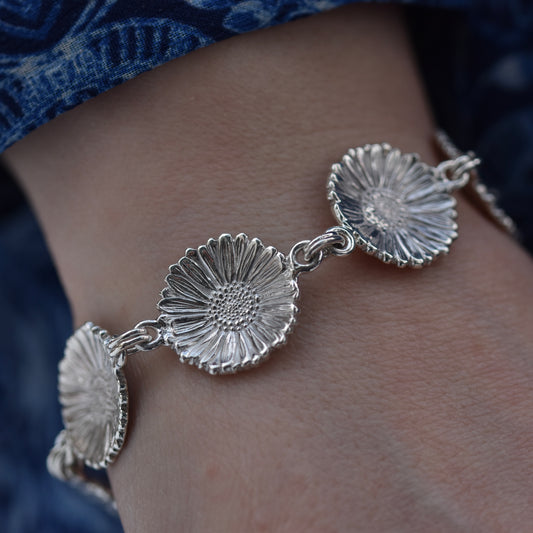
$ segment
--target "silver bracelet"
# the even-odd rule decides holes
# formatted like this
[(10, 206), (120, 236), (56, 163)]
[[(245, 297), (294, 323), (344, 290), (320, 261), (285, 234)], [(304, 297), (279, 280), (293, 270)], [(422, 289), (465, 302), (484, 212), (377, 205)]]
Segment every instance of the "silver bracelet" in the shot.
[(89, 469), (104, 469), (115, 460), (124, 443), (128, 418), (128, 394), (124, 368), (129, 357), (136, 353), (167, 346), (175, 350), (181, 360), (213, 374), (228, 374), (253, 367), (264, 361), (273, 349), (285, 343), (295, 324), (299, 275), (315, 270), (328, 256), (346, 256), (357, 248), (399, 267), (424, 267), (447, 252), (457, 233), (454, 191), (464, 187), (488, 216), (507, 231), (514, 233), (514, 224), (496, 204), (495, 198), (480, 181), (475, 170), (480, 161), (473, 153), (460, 153), (444, 133), (438, 132), (436, 142), (449, 159), (434, 167), (421, 162), (417, 154), (404, 154), (385, 143), (368, 145), (349, 150), (340, 163), (334, 164), (327, 182), (327, 193), (337, 224), (315, 238), (296, 243), (287, 255), (243, 233), (234, 237), (224, 234), (195, 249), (189, 249), (176, 264), (171, 265), (158, 307), (160, 314), (156, 320), (143, 321), (125, 333), (115, 336), (89, 322), (78, 329), (67, 342), (64, 357), (59, 366), (59, 397), (65, 429), (60, 432), (46, 462), (50, 473), (60, 479), (77, 483), (113, 505), (111, 490), (92, 477)]

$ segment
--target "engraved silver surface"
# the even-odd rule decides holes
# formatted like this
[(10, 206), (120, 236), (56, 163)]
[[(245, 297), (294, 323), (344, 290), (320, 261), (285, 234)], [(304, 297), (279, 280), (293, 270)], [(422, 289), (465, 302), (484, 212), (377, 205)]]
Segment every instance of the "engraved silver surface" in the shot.
[(335, 216), (339, 223), (351, 229), (359, 247), (383, 261), (401, 266), (421, 267), (428, 264), (441, 254), (447, 253), (450, 245), (457, 236), (455, 200), (449, 192), (456, 186), (436, 169), (420, 161), (418, 154), (404, 154), (384, 143), (364, 146), (349, 150), (340, 164), (333, 165), (328, 181), (328, 196)]
[(188, 249), (185, 256), (176, 264), (170, 267), (170, 274), (166, 277), (167, 286), (162, 292), (163, 299), (157, 304), (162, 313), (159, 319), (167, 325), (166, 343), (171, 345), (183, 361), (197, 366), (213, 374), (230, 373), (253, 366), (265, 359), (273, 348), (284, 343), (294, 324), (297, 310), (295, 303), (299, 291), (294, 274), (284, 256), (273, 247), (265, 247), (258, 238), (250, 239), (243, 233), (234, 238), (225, 234), (196, 249)]
[(126, 381), (121, 369), (116, 366), (109, 353), (106, 343), (109, 339), (108, 333), (88, 322), (74, 333), (67, 343), (64, 356), (59, 366), (59, 397), (62, 408), (62, 416), (66, 431), (65, 438), (71, 446), (73, 453), (92, 468), (104, 468), (113, 461), (123, 445), (126, 431), (128, 399)]

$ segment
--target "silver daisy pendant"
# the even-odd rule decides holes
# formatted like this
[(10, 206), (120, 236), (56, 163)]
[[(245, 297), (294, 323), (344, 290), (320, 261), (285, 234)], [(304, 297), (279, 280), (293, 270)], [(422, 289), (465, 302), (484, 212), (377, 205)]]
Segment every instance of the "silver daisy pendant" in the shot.
[(67, 343), (64, 356), (59, 366), (59, 396), (62, 409), (62, 416), (65, 428), (65, 444), (71, 449), (75, 456), (83, 460), (85, 464), (95, 469), (104, 468), (114, 461), (124, 442), (127, 427), (128, 397), (126, 381), (123, 371), (110, 356), (107, 343), (111, 337), (106, 331), (90, 323), (86, 323), (74, 333)]
[(400, 267), (422, 267), (432, 262), (436, 257), (449, 251), (449, 246), (457, 236), (455, 201), (450, 192), (454, 184), (436, 168), (421, 162), (417, 154), (404, 154), (384, 142), (349, 150), (340, 163), (333, 166), (328, 181), (328, 195), (334, 215), (339, 223), (351, 230), (359, 247), (387, 263), (393, 263)]
[(267, 247), (257, 238), (250, 239), (243, 233), (234, 238), (226, 233), (215, 239), (210, 239), (207, 244), (194, 249), (188, 249), (184, 257), (171, 267), (158, 307), (162, 313), (159, 319), (166, 325), (165, 342), (172, 346), (182, 360), (214, 374), (233, 373), (256, 365), (266, 359), (271, 350), (285, 342), (294, 325), (297, 308), (295, 303), (298, 296), (298, 288), (295, 276), (285, 256), (272, 247)]

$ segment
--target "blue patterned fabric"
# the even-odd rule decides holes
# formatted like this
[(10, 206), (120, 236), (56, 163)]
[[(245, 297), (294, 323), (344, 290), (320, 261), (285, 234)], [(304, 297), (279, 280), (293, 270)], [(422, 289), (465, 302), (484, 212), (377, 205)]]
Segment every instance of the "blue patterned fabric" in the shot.
[[(149, 2), (138, 0), (0, 0), (0, 151), (35, 128), (68, 109), (140, 73), (193, 50), (240, 33), (277, 24), (349, 2), (341, 0), (153, 0)], [(7, 533), (110, 533), (122, 531), (118, 519), (65, 484), (53, 480), (45, 470), (45, 457), (61, 425), (56, 390), (56, 367), (71, 329), (69, 309), (36, 222), (10, 180), (0, 174), (0, 318), (5, 332), (0, 357), (0, 530)], [(438, 120), (464, 148), (474, 148), (484, 159), (483, 176), (501, 191), (504, 206), (518, 223), (529, 249), (533, 250), (533, 18), (533, 2), (521, 0), (429, 0), (412, 3), (428, 6), (411, 10), (409, 19), (429, 93)]]
[[(0, 0), (0, 152), (38, 126), (92, 97), (163, 63), (197, 49), (238, 34), (281, 23), (346, 4), (348, 0), (251, 0), (241, 1), (219, 0), (154, 0), (147, 2), (140, 0)], [(419, 3), (447, 6), (467, 5), (467, 0), (420, 0)]]

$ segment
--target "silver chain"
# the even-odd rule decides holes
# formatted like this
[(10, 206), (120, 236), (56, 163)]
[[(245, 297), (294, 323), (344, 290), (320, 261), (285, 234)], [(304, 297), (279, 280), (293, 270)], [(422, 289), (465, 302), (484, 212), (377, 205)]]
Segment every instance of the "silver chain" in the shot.
[(296, 276), (304, 272), (310, 272), (317, 268), (328, 255), (342, 256), (351, 253), (355, 248), (355, 239), (352, 233), (347, 229), (341, 226), (336, 226), (330, 228), (320, 235), (311, 240), (304, 240), (299, 242), (293, 246), (288, 256), (290, 264)]
[[(447, 134), (443, 130), (438, 130), (435, 135), (437, 145), (446, 156), (455, 160), (451, 161), (446, 161), (440, 164), (437, 168), (444, 172), (444, 176), (448, 177), (447, 172), (452, 171), (453, 175), (457, 177), (458, 172), (468, 172), (470, 176), (469, 185), (470, 191), (470, 195), (481, 209), (487, 214), (489, 218), (514, 237), (518, 237), (515, 223), (498, 204), (497, 196), (487, 188), (480, 178), (474, 167), (479, 165), (480, 161), (476, 156), (474, 152), (469, 151), (465, 154), (455, 145)], [(453, 169), (453, 164), (461, 160), (466, 162), (470, 161), (476, 164), (469, 168), (457, 169)]]
[(450, 160), (444, 161), (436, 167), (437, 171), (448, 180), (445, 186), (447, 192), (452, 192), (466, 186), (471, 177), (471, 171), (478, 167), (481, 162), (481, 160), (471, 154), (464, 154)]
[[(107, 344), (110, 353), (110, 357), (114, 360), (116, 367), (122, 368), (126, 361), (126, 357), (140, 351), (149, 351), (157, 348), (165, 343), (164, 334), (164, 324), (160, 321), (145, 320), (139, 323), (133, 328), (111, 339)], [(149, 333), (152, 329), (153, 334)]]

